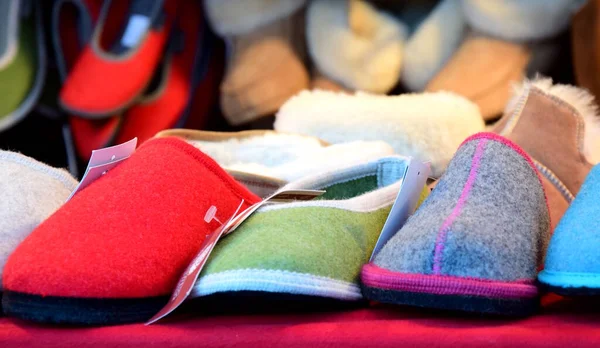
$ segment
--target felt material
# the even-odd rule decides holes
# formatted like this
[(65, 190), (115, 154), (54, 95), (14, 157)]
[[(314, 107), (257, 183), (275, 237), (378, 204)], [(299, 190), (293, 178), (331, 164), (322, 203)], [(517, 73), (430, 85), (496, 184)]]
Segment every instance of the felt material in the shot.
[(329, 145), (316, 138), (302, 135), (281, 133), (270, 131), (245, 131), (234, 133), (223, 133), (187, 130), (168, 130), (157, 134), (157, 137), (170, 136), (182, 137), (211, 157), (224, 168), (231, 173), (248, 173), (289, 182), (306, 176), (337, 169), (351, 163), (358, 163), (393, 155), (394, 151), (391, 146), (381, 141), (359, 141), (334, 145)]
[(14, 56), (5, 62), (0, 69), (0, 131), (8, 129), (24, 119), (35, 105), (40, 95), (45, 78), (46, 70), (46, 58), (44, 50), (44, 35), (40, 4), (33, 2), (30, 7), (28, 12), (24, 12), (24, 7), (19, 1), (12, 5), (18, 8), (11, 8), (10, 16), (16, 16), (18, 23), (13, 23), (6, 34), (12, 36), (10, 45), (14, 46)]
[(573, 13), (584, 4), (585, 0), (557, 0), (548, 2), (544, 0), (462, 0), (462, 4), (467, 21), (471, 27), (481, 32), (503, 39), (521, 41), (547, 39), (556, 35), (567, 28)]
[[(90, 39), (101, 9), (101, 2), (93, 0), (62, 0), (54, 2), (52, 12), (52, 41), (57, 68), (62, 82), (67, 79), (68, 73), (75, 63), (81, 52), (82, 48)], [(84, 160), (89, 160), (92, 151), (109, 146), (113, 141), (122, 123), (121, 115), (113, 115), (101, 120), (91, 120), (71, 114), (68, 118), (73, 144), (78, 156)], [(117, 22), (106, 23), (106, 31), (114, 33)]]
[(570, 202), (577, 193), (592, 165), (600, 161), (600, 118), (592, 96), (584, 90), (569, 85), (553, 85), (551, 79), (540, 79), (532, 81), (527, 81), (516, 89), (511, 100), (507, 105), (503, 118), (495, 126), (494, 131), (510, 139), (520, 145), (534, 159), (540, 173), (553, 183), (566, 199)]
[[(530, 59), (530, 50), (524, 45), (475, 35), (466, 39), (447, 64), (441, 70), (427, 85), (426, 90), (434, 92), (443, 90), (452, 92), (464, 96), (478, 105), (483, 118), (487, 120), (498, 118), (512, 95), (512, 84), (521, 82), (524, 77), (526, 67)], [(487, 78), (481, 79), (481, 75)], [(472, 81), (479, 81), (473, 84)]]
[(576, 291), (586, 287), (596, 294), (600, 293), (600, 258), (597, 251), (600, 244), (600, 224), (597, 217), (600, 212), (600, 207), (597, 201), (597, 197), (600, 190), (600, 165), (596, 165), (589, 174), (575, 199), (558, 225), (549, 246), (544, 269), (539, 276), (539, 280), (543, 283), (551, 286), (563, 288), (566, 293), (572, 290)]
[[(431, 194), (397, 234), (391, 238), (370, 264), (363, 269), (362, 279), (365, 286), (402, 293), (422, 293), (459, 296), (468, 301), (471, 296), (496, 300), (511, 299), (535, 299), (538, 291), (533, 284), (542, 252), (541, 248), (543, 239), (549, 232), (550, 223), (545, 195), (535, 167), (525, 152), (506, 139), (490, 133), (481, 133), (467, 139), (459, 149), (445, 173)], [(452, 309), (467, 310), (474, 307), (458, 303)], [(507, 315), (512, 313), (509, 305), (504, 312), (501, 306), (497, 311)], [(475, 308), (484, 312), (489, 311), (485, 308)], [(421, 303), (427, 308), (429, 303)]]
[(258, 291), (327, 297), (342, 300), (356, 300), (362, 298), (358, 284), (360, 268), (370, 257), (396, 196), (406, 169), (405, 159), (397, 156), (352, 166), (302, 179), (287, 185), (282, 189), (306, 188), (327, 190), (327, 195), (312, 201), (280, 204), (261, 208), (233, 233), (222, 240), (214, 250), (193, 290), (193, 297), (233, 291)]
[(136, 45), (122, 52), (116, 53), (106, 51), (100, 44), (100, 37), (102, 36), (105, 22), (112, 14), (111, 1), (105, 1), (91, 40), (86, 46), (71, 71), (60, 92), (59, 101), (62, 107), (69, 112), (92, 118), (103, 118), (111, 114), (116, 113), (128, 106), (141, 94), (151, 78), (154, 70), (162, 54), (176, 9), (177, 0), (168, 0), (160, 12), (165, 14), (151, 18), (152, 23)]
[(257, 0), (245, 2), (240, 2), (236, 0), (205, 0), (204, 7), (212, 27), (219, 35), (224, 36), (244, 34), (248, 33), (262, 26), (270, 24), (274, 21), (288, 17), (305, 5), (306, 0)]
[(295, 13), (243, 34), (227, 37), (229, 51), (225, 76), (220, 88), (221, 98), (221, 106), (224, 116), (230, 125), (235, 126), (250, 122), (259, 118), (275, 113), (286, 100), (295, 94), (309, 86), (309, 77), (303, 62), (305, 56), (304, 47), (304, 22), (302, 13)]
[(411, 91), (423, 91), (429, 82), (444, 66), (459, 47), (465, 35), (466, 25), (460, 0), (442, 0), (418, 26), (408, 39), (405, 47), (401, 78), (401, 83)]
[(596, 98), (596, 100), (600, 100), (600, 79), (597, 73), (600, 68), (600, 1), (596, 0), (590, 0), (573, 16), (571, 28), (571, 36), (573, 56), (573, 63), (576, 80), (578, 85), (590, 91)]
[(340, 346), (351, 348), (366, 347), (396, 347), (400, 344), (407, 348), (455, 347), (480, 347), (509, 348), (513, 347), (552, 348), (576, 347), (589, 348), (597, 347), (600, 342), (598, 307), (591, 302), (574, 301), (553, 296), (546, 296), (541, 314), (533, 317), (516, 320), (509, 318), (483, 318), (479, 316), (460, 315), (406, 308), (399, 309), (385, 306), (339, 311), (317, 311), (313, 310), (269, 312), (264, 307), (258, 312), (248, 312), (231, 315), (193, 315), (183, 313), (156, 325), (147, 326), (140, 324), (102, 327), (98, 328), (69, 328), (38, 325), (8, 318), (0, 318), (0, 340), (8, 347), (19, 346), (53, 348), (68, 346), (75, 347), (103, 348), (148, 346), (160, 344), (163, 348), (196, 347), (201, 339), (203, 347), (250, 347), (254, 348), (271, 347), (276, 344), (292, 348), (307, 347), (322, 348)]
[(0, 241), (0, 279), (7, 259), (17, 246), (36, 227), (63, 204), (77, 185), (77, 181), (68, 174), (65, 170), (53, 168), (21, 154), (7, 151), (0, 151), (0, 191), (3, 197), (0, 201)]
[(403, 48), (406, 35), (406, 29), (401, 22), (389, 14), (378, 9), (363, 0), (341, 1), (316, 0), (309, 3), (307, 14), (306, 34), (309, 52), (316, 66), (323, 74), (351, 90), (358, 90), (376, 93), (385, 93), (389, 91), (397, 84), (400, 74), (403, 57)]
[[(217, 208), (216, 216), (223, 221), (229, 218), (244, 199), (243, 209), (258, 201), (258, 197), (251, 193), (228, 175), (210, 158), (182, 140), (173, 137), (147, 141), (129, 158), (80, 192), (30, 234), (11, 256), (6, 264), (3, 276), (3, 288), (11, 292), (42, 296), (37, 303), (21, 306), (5, 301), (4, 308), (11, 310), (12, 315), (28, 318), (34, 316), (30, 311), (36, 307), (53, 306), (53, 302), (44, 303), (45, 297), (59, 297), (73, 305), (78, 304), (78, 315), (69, 319), (60, 313), (36, 319), (49, 322), (64, 321), (74, 323), (99, 324), (93, 320), (100, 315), (95, 306), (87, 307), (85, 299), (103, 299), (107, 301), (128, 298), (142, 300), (162, 296), (166, 297), (174, 288), (178, 278), (193, 257), (205, 237), (220, 225), (214, 220), (207, 224), (204, 220), (205, 213), (212, 205)], [(142, 313), (124, 313), (124, 316), (138, 320), (149, 319)], [(115, 313), (115, 303), (105, 309)], [(118, 319), (109, 316), (105, 324)], [(87, 317), (86, 321), (79, 322), (81, 317)]]
[(179, 120), (183, 118), (193, 90), (192, 78), (194, 71), (196, 58), (199, 58), (199, 51), (207, 49), (202, 46), (201, 30), (205, 29), (201, 23), (203, 19), (199, 2), (182, 2), (180, 13), (173, 29), (178, 31), (178, 35), (172, 35), (170, 44), (174, 47), (173, 40), (183, 40), (183, 47), (179, 47), (177, 51), (173, 49), (167, 51), (163, 59), (162, 68), (158, 67), (154, 77), (160, 81), (155, 89), (147, 91), (137, 104), (125, 112), (123, 123), (116, 138), (116, 143), (122, 143), (136, 137), (140, 143), (152, 137), (159, 131), (175, 127)]
[(431, 161), (433, 176), (441, 176), (452, 156), (462, 141), (467, 137), (484, 129), (483, 121), (475, 104), (455, 94), (443, 92), (418, 94), (407, 94), (395, 96), (378, 96), (361, 93), (353, 95), (321, 91), (304, 91), (284, 104), (277, 115), (274, 127), (276, 131), (291, 132), (315, 136), (334, 144), (359, 140), (382, 140), (388, 142), (398, 154), (419, 158), (425, 161)]

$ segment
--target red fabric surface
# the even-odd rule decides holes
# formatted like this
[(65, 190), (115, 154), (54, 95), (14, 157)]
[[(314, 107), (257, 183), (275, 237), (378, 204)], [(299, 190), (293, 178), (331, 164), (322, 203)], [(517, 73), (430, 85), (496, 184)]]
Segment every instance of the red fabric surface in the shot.
[(126, 112), (121, 129), (119, 130), (115, 143), (121, 143), (138, 136), (138, 142), (143, 142), (152, 137), (161, 130), (173, 128), (184, 111), (190, 98), (191, 80), (195, 58), (198, 50), (201, 21), (201, 3), (194, 1), (187, 1), (182, 3), (176, 26), (181, 30), (184, 40), (184, 46), (182, 50), (173, 54), (166, 68), (166, 80), (161, 93), (148, 100), (141, 101)]
[(209, 157), (184, 141), (176, 138), (160, 138), (146, 142), (132, 156), (77, 194), (31, 233), (9, 257), (3, 272), (3, 289), (45, 296), (59, 296), (81, 298), (137, 298), (169, 295), (175, 287), (178, 278), (195, 255), (206, 236), (220, 226), (217, 221), (205, 222), (203, 217), (212, 205), (218, 208), (216, 215), (219, 220), (226, 221), (244, 199), (243, 209), (261, 200), (232, 178)]
[(342, 312), (319, 313), (206, 316), (177, 315), (163, 323), (147, 326), (140, 324), (95, 328), (72, 328), (40, 326), (13, 319), (0, 319), (0, 347), (7, 347), (134, 347), (274, 347), (361, 347), (508, 347), (512, 348), (521, 347), (535, 348), (540, 347), (600, 347), (600, 305), (584, 306), (566, 300), (548, 299), (542, 314), (526, 319), (490, 319), (405, 308), (379, 307)]
[(151, 28), (139, 46), (135, 48), (131, 53), (117, 59), (107, 59), (101, 56), (94, 47), (99, 44), (92, 42), (85, 47), (74, 66), (60, 92), (60, 100), (63, 106), (70, 111), (91, 114), (109, 114), (115, 112), (131, 103), (144, 89), (152, 76), (154, 70), (163, 52), (163, 48), (174, 16), (176, 0), (168, 0), (165, 6), (166, 14), (165, 25), (157, 29)]

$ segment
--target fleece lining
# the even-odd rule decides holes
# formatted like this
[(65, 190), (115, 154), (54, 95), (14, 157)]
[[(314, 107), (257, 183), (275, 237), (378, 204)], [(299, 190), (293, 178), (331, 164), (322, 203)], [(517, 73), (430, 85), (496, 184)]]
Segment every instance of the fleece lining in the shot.
[(431, 161), (433, 176), (440, 177), (461, 142), (470, 135), (484, 130), (484, 124), (477, 106), (463, 97), (446, 92), (415, 94), (406, 94), (395, 96), (378, 96), (364, 93), (348, 94), (323, 91), (304, 91), (287, 101), (278, 112), (274, 126), (277, 131), (290, 132), (315, 136), (333, 144), (361, 140), (383, 140), (390, 144), (398, 154), (415, 157), (424, 161)]
[(402, 52), (406, 34), (406, 29), (402, 23), (392, 16), (378, 9), (364, 1), (338, 1), (314, 0), (309, 4), (307, 14), (307, 42), (310, 54), (319, 70), (328, 77), (343, 84), (346, 88), (376, 93), (385, 93), (392, 89), (399, 80), (402, 61)]

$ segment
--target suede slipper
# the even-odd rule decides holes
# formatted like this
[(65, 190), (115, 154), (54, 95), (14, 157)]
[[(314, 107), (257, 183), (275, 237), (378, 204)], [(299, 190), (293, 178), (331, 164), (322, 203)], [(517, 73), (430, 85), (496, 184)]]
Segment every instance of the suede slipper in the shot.
[(600, 258), (598, 252), (600, 245), (600, 222), (598, 218), (600, 214), (600, 206), (598, 202), (598, 196), (600, 192), (600, 165), (596, 165), (588, 175), (579, 193), (558, 225), (550, 242), (543, 271), (537, 276), (540, 282), (554, 292), (564, 295), (600, 295)]
[[(404, 51), (404, 56), (400, 81), (408, 90), (418, 92), (423, 91), (432, 78), (441, 70), (459, 47), (466, 33), (466, 24), (460, 0), (442, 0), (421, 20), (408, 38)], [(409, 14), (417, 10), (420, 4), (411, 4)]]
[(227, 133), (174, 129), (158, 133), (156, 137), (175, 136), (184, 139), (210, 156), (235, 178), (244, 184), (253, 192), (262, 197), (270, 195), (286, 183), (308, 176), (342, 167), (352, 163), (360, 163), (391, 155), (395, 152), (390, 145), (380, 141), (358, 141), (344, 144), (330, 145), (316, 138), (300, 135), (258, 130)]
[(375, 93), (387, 93), (396, 85), (400, 77), (403, 57), (403, 48), (406, 35), (406, 29), (401, 22), (389, 14), (376, 8), (367, 2), (362, 0), (340, 1), (314, 0), (309, 3), (307, 13), (306, 33), (309, 52), (316, 66), (321, 73), (351, 90), (358, 90)]
[(139, 101), (125, 113), (123, 123), (115, 142), (123, 143), (137, 136), (139, 142), (143, 142), (152, 137), (159, 131), (175, 127), (178, 123), (182, 122), (188, 107), (193, 90), (193, 78), (196, 62), (201, 63), (205, 42), (206, 31), (202, 23), (201, 5), (197, 2), (188, 1), (182, 3), (179, 15), (176, 22), (163, 60), (157, 69), (152, 83)]
[(304, 65), (305, 54), (304, 49), (304, 26), (303, 9), (306, 0), (259, 0), (240, 2), (236, 0), (206, 0), (204, 5), (208, 20), (217, 34), (226, 40), (228, 50), (226, 72), (220, 88), (221, 98), (221, 108), (228, 123), (235, 126), (244, 124), (275, 113), (287, 99), (309, 86), (308, 72)]
[(23, 240), (43, 221), (63, 204), (77, 185), (77, 181), (69, 175), (67, 171), (51, 167), (18, 153), (6, 151), (0, 151), (0, 191), (3, 197), (0, 201), (0, 252), (0, 279), (8, 257)]
[(3, 273), (3, 308), (8, 315), (38, 322), (90, 325), (114, 324), (147, 320), (165, 305), (181, 274), (195, 255), (206, 236), (220, 226), (216, 220), (205, 222), (204, 217), (209, 207), (216, 207), (216, 217), (225, 222), (243, 202), (241, 210), (261, 200), (234, 180), (210, 158), (185, 141), (175, 138), (161, 138), (148, 141), (116, 167), (79, 192), (28, 236), (8, 259)]
[[(104, 3), (91, 39), (77, 60), (60, 93), (59, 102), (66, 111), (93, 119), (103, 118), (121, 111), (132, 103), (146, 88), (161, 57), (176, 10), (177, 0), (164, 0), (152, 2), (152, 6), (147, 6), (147, 2), (142, 0), (132, 0), (122, 22), (118, 17), (124, 13), (118, 9), (123, 3), (109, 0)], [(114, 20), (124, 24), (121, 33), (107, 45), (103, 44), (108, 40), (104, 31), (106, 23)]]
[(46, 58), (44, 50), (45, 45), (41, 10), (39, 2), (30, 0), (5, 0), (0, 5), (0, 132), (10, 128), (26, 117), (35, 105), (40, 96), (45, 78), (46, 70)]
[[(56, 63), (60, 77), (63, 83), (67, 78), (69, 71), (75, 63), (83, 48), (90, 40), (94, 26), (100, 13), (101, 7), (99, 1), (87, 0), (59, 0), (54, 2), (52, 16), (52, 28), (53, 32), (52, 39)], [(98, 149), (106, 147), (111, 145), (121, 125), (121, 118), (118, 114), (101, 120), (92, 120), (69, 114), (68, 121), (74, 147), (79, 157), (85, 160), (89, 160), (92, 151)], [(117, 30), (115, 22), (107, 23), (107, 31), (113, 32)]]
[(359, 93), (353, 95), (316, 90), (303, 92), (286, 102), (277, 114), (274, 128), (278, 131), (305, 134), (317, 137), (333, 144), (361, 140), (382, 140), (388, 142), (398, 154), (418, 158), (424, 161), (431, 161), (433, 177), (441, 175), (461, 142), (470, 135), (483, 131), (484, 125), (477, 106), (463, 97), (445, 92), (417, 94), (409, 94), (394, 96), (382, 96)]
[(525, 45), (509, 42), (479, 35), (470, 35), (462, 44), (456, 53), (452, 56), (450, 60), (428, 84), (425, 89), (432, 92), (444, 90), (464, 96), (478, 105), (484, 120), (497, 119), (511, 95), (512, 84), (523, 80), (531, 55), (529, 48)]
[(370, 256), (400, 188), (408, 163), (404, 157), (392, 156), (308, 177), (287, 185), (282, 189), (322, 189), (327, 191), (324, 195), (312, 201), (287, 203), (260, 208), (233, 233), (224, 238), (215, 248), (192, 291), (192, 297), (223, 293), (259, 292), (266, 295), (274, 293), (311, 296), (349, 301), (362, 299), (359, 283), (360, 269)]
[(451, 162), (446, 172), (430, 195), (415, 213), (362, 271), (365, 297), (376, 301), (433, 308), (506, 315), (530, 315), (539, 305), (538, 290), (535, 284), (544, 235), (549, 233), (550, 221), (544, 191), (535, 166), (526, 153), (507, 139), (491, 133), (480, 133), (465, 140)]
[(506, 137), (521, 146), (532, 158), (541, 175), (548, 197), (551, 217), (554, 224), (558, 223), (570, 203), (574, 198), (593, 165), (600, 162), (600, 116), (593, 97), (583, 89), (568, 85), (552, 84), (552, 79), (539, 79), (527, 81), (516, 87), (501, 119), (492, 130)]
[(575, 15), (572, 20), (571, 31), (571, 36), (573, 55), (573, 63), (576, 80), (578, 85), (589, 90), (596, 98), (596, 100), (600, 100), (600, 77), (598, 73), (600, 70), (600, 0), (589, 0)]

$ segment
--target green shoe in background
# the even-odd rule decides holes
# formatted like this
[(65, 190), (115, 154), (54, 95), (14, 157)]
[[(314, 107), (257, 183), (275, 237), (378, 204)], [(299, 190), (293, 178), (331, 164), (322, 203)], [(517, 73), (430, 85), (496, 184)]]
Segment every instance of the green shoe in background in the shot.
[(2, 0), (0, 4), (0, 131), (8, 129), (23, 119), (35, 105), (42, 89), (46, 69), (45, 64), (44, 44), (40, 8), (40, 2), (29, 0)]

